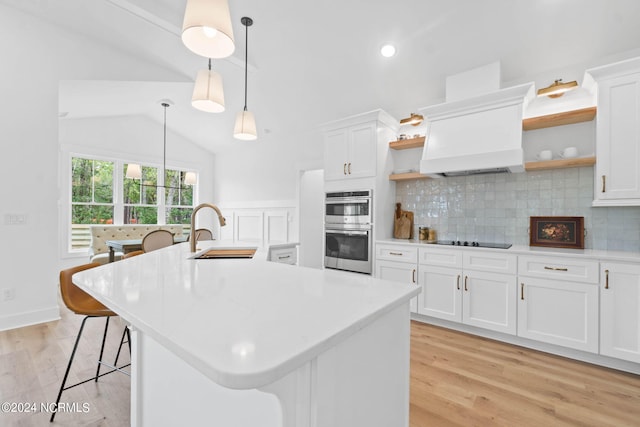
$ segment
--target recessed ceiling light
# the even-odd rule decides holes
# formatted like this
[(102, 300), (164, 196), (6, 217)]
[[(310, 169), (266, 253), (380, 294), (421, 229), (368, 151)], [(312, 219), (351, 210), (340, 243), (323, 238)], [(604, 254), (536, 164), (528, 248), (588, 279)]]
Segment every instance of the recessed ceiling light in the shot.
[(396, 52), (396, 49), (394, 45), (388, 43), (382, 46), (380, 51), (383, 56), (388, 58), (394, 56)]

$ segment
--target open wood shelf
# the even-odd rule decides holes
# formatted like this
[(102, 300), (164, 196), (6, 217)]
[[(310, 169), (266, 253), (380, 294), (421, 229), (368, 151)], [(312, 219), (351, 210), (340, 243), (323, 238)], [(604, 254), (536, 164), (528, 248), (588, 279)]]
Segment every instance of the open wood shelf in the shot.
[(420, 137), (402, 140), (393, 141), (389, 143), (389, 148), (392, 149), (399, 150), (423, 147), (425, 142), (425, 136)]
[(569, 168), (576, 167), (591, 166), (596, 163), (596, 157), (581, 157), (583, 158), (561, 159), (545, 161), (541, 161), (529, 162), (525, 163), (525, 170), (528, 171), (549, 170), (552, 169)]
[(415, 179), (427, 179), (430, 177), (417, 172), (409, 172), (407, 173), (403, 173), (393, 174), (389, 175), (389, 180), (394, 181), (399, 181)]
[(551, 127), (571, 124), (589, 121), (593, 120), (596, 116), (597, 108), (596, 106), (587, 108), (546, 115), (524, 119), (523, 120), (523, 130), (525, 131)]

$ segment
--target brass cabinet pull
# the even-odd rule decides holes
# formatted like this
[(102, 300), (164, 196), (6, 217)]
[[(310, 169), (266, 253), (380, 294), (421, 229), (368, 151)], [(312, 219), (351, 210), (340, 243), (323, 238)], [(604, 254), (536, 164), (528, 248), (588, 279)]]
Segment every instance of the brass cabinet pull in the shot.
[(524, 300), (524, 283), (521, 283), (521, 295), (520, 299), (523, 300)]
[(416, 269), (413, 269), (412, 272), (412, 283), (416, 283), (415, 272), (416, 274)]
[(605, 289), (609, 289), (609, 269), (605, 270)]
[(346, 175), (347, 173), (346, 169), (347, 165), (345, 162), (343, 165), (343, 174)]
[(460, 281), (461, 275), (458, 275), (457, 278), (457, 290), (460, 290)]
[(464, 290), (467, 291), (468, 291), (468, 285), (467, 287), (468, 280), (468, 276), (465, 276), (464, 281)]
[(562, 271), (568, 271), (568, 268), (551, 267), (545, 266), (544, 268), (545, 270)]
[(602, 193), (605, 193), (606, 189), (606, 176), (604, 175), (602, 175)]
[(349, 161), (348, 166), (348, 174), (351, 174), (351, 164)]

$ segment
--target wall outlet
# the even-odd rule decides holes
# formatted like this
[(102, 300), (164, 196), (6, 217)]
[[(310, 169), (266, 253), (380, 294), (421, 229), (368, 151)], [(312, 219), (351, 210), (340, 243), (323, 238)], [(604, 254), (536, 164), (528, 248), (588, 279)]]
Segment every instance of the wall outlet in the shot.
[(0, 291), (0, 297), (3, 302), (14, 300), (16, 296), (16, 289), (14, 288), (2, 288)]

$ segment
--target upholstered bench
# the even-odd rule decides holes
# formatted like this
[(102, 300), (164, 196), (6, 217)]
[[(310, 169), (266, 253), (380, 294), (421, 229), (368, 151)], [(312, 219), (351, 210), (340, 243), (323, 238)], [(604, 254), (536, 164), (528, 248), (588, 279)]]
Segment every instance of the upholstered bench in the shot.
[[(89, 250), (90, 261), (106, 264), (109, 258), (109, 248), (105, 242), (109, 240), (128, 240), (141, 239), (150, 232), (159, 229), (168, 230), (176, 236), (183, 236), (183, 225), (179, 224), (160, 225), (150, 224), (146, 225), (140, 224), (128, 224), (126, 225), (93, 225), (90, 227), (91, 231), (91, 242)], [(115, 260), (120, 260), (123, 254), (120, 252), (115, 252)]]

